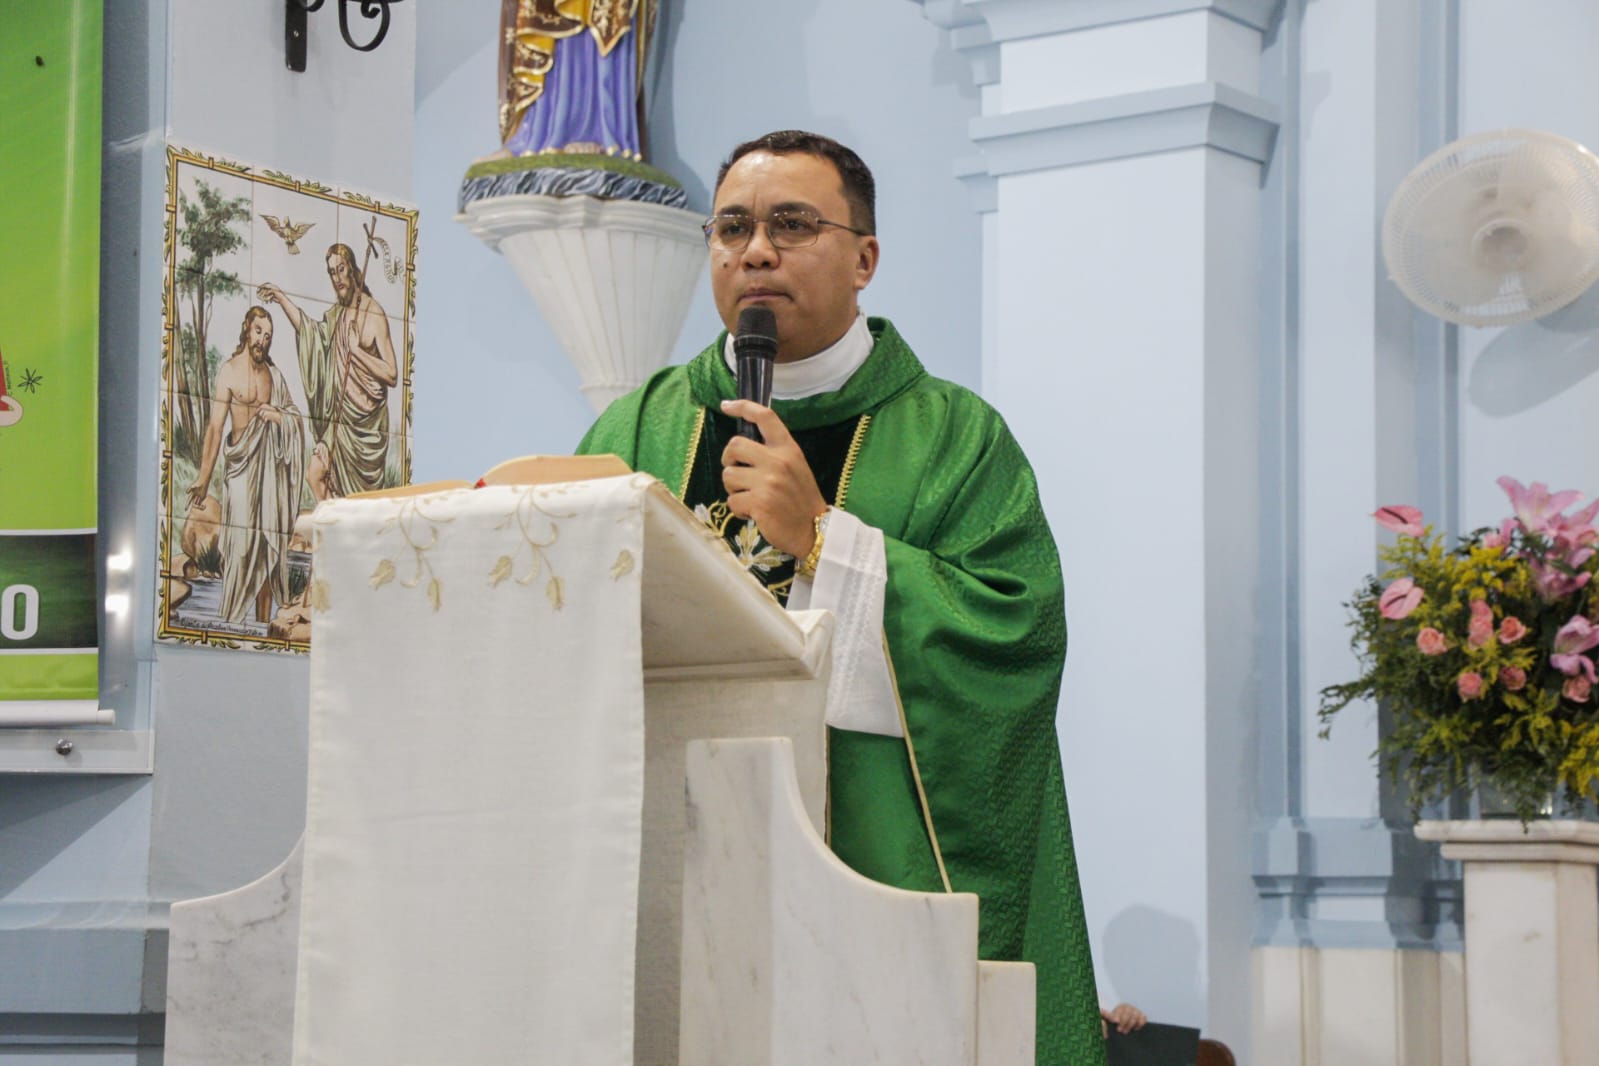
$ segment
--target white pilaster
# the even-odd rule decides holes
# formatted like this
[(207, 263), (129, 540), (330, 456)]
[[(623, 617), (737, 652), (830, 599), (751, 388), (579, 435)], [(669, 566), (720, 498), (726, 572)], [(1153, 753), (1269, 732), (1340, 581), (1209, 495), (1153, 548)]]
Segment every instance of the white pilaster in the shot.
[(1256, 439), (1261, 176), (1277, 128), (1273, 109), (1258, 97), (1262, 36), (1276, 3), (1014, 0), (968, 0), (960, 5), (927, 2), (928, 16), (950, 28), (952, 45), (972, 57), (985, 108), (971, 129), (979, 154), (958, 166), (984, 213), (984, 394), (1005, 416), (1029, 453), (1062, 554), (1071, 640), (1058, 722), (1101, 1001), (1130, 1000), (1160, 1020), (1195, 1025), (1247, 1055), (1252, 892), (1247, 844), (1252, 800), (1252, 603), (1260, 493)]

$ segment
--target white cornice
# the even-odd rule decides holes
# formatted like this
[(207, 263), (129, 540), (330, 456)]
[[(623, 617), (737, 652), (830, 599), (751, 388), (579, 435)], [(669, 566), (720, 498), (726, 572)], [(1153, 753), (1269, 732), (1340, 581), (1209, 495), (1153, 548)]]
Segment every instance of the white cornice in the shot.
[(1207, 82), (1128, 94), (1084, 102), (976, 118), (971, 123), (971, 138), (983, 151), (988, 176), (999, 176), (1196, 147), (1211, 147), (1261, 163), (1269, 159), (1279, 122), (1275, 109), (1263, 99), (1222, 84)]
[[(1284, 0), (959, 0), (962, 13), (975, 13), (985, 21), (994, 40), (1001, 42), (1082, 30), (1103, 26), (1199, 11), (1209, 11), (1263, 32), (1275, 24)], [(937, 0), (943, 17), (961, 17), (942, 10), (951, 6), (952, 0)], [(924, 11), (935, 6), (933, 0), (925, 0)], [(946, 24), (930, 13), (929, 18), (941, 25)]]

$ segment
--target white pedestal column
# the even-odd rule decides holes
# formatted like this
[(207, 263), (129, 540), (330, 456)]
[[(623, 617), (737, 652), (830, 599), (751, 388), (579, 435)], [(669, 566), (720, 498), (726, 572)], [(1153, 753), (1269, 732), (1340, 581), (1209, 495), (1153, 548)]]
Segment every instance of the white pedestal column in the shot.
[(1599, 823), (1568, 821), (1534, 822), (1524, 827), (1517, 821), (1424, 821), (1415, 828), (1418, 838), (1442, 842), (1443, 857), (1464, 862), (1467, 1026), (1469, 1060), (1473, 1066), (1567, 1066), (1599, 1062), (1599, 908), (1595, 868), (1599, 863)]
[(507, 257), (579, 372), (583, 391), (598, 412), (640, 384), (669, 360), (706, 257), (699, 215), (683, 209), (629, 201), (607, 201), (584, 196), (511, 195), (478, 200), (456, 217), (476, 236)]

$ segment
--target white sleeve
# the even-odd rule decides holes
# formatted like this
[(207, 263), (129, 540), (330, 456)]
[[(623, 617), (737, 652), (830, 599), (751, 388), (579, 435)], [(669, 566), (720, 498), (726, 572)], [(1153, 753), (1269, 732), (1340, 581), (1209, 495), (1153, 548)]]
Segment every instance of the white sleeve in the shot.
[(836, 615), (832, 672), (827, 699), (827, 723), (835, 728), (897, 737), (904, 736), (899, 707), (884, 651), (883, 615), (887, 575), (886, 556), (883, 532), (847, 512), (833, 509), (813, 579), (795, 579), (787, 600), (789, 610), (826, 609)]

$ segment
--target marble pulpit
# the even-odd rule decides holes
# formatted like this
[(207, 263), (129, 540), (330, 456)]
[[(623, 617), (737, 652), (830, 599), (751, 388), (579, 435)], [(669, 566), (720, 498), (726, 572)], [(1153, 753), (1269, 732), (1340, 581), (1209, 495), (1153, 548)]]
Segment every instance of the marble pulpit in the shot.
[(824, 612), (783, 612), (718, 539), (651, 477), (631, 475), (559, 485), (508, 485), (328, 504), (317, 510), (307, 824), (296, 854), (252, 886), (172, 907), (166, 1062), (171, 1066), (379, 1066), (535, 1063), (821, 1066), (877, 1062), (996, 1066), (1033, 1063), (1033, 967), (977, 961), (978, 901), (974, 895), (909, 893), (859, 877), (826, 848), (826, 706), (833, 618)]

